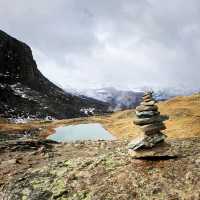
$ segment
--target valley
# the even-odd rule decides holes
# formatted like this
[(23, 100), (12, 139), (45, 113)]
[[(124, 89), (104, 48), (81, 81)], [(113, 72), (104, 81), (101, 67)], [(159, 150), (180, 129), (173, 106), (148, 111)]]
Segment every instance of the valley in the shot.
[[(71, 119), (55, 120), (51, 121), (39, 120), (28, 123), (22, 124), (17, 124), (7, 123), (6, 120), (1, 119), (0, 123), (0, 127), (1, 133), (18, 133), (36, 129), (38, 131), (41, 138), (44, 138), (54, 132), (54, 128), (61, 126), (88, 123), (99, 123), (103, 125), (103, 127), (115, 136), (120, 139), (130, 139), (136, 136), (139, 131), (136, 126), (132, 123), (134, 114), (134, 110), (126, 110), (124, 111), (119, 111), (112, 114), (108, 114), (100, 116), (96, 116), (77, 118)], [(166, 135), (170, 138), (184, 138), (191, 137), (200, 136), (200, 94), (195, 94), (191, 96), (180, 97), (176, 97), (164, 102), (159, 102), (158, 104), (162, 116), (166, 117), (165, 124), (167, 128)]]

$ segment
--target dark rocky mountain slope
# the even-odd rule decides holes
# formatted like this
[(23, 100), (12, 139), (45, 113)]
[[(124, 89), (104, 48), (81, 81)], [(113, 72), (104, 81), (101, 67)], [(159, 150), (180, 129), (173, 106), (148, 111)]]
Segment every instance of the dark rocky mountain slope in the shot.
[(107, 111), (108, 105), (100, 101), (95, 100), (91, 98), (84, 97), (78, 97), (69, 93), (67, 93), (55, 85), (42, 75), (38, 69), (35, 61), (33, 58), (31, 48), (24, 43), (19, 41), (0, 30), (0, 116), (7, 117), (14, 117), (21, 116), (25, 117), (32, 116), (43, 118), (42, 117), (50, 116), (61, 119), (62, 118), (69, 118), (83, 116), (85, 115), (85, 109), (91, 108), (95, 108), (94, 113), (101, 113)]

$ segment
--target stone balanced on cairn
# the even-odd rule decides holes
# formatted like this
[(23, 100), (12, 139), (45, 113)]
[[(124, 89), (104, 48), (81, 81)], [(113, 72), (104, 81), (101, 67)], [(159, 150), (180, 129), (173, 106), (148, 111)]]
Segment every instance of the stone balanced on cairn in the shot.
[(128, 144), (129, 152), (136, 157), (141, 155), (141, 152), (148, 152), (147, 149), (151, 149), (152, 147), (157, 146), (158, 143), (162, 143), (165, 140), (166, 136), (160, 131), (166, 129), (165, 125), (163, 123), (162, 116), (161, 118), (159, 111), (158, 113), (158, 108), (154, 99), (153, 98), (153, 92), (146, 92), (143, 96), (143, 102), (141, 102), (140, 106), (136, 107), (136, 112), (135, 110), (136, 117), (134, 120), (134, 124), (139, 126), (141, 130), (141, 135)]

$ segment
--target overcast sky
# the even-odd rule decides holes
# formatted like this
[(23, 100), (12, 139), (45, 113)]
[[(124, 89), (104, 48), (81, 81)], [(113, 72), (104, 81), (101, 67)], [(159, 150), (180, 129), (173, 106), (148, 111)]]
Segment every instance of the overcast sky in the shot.
[(58, 0), (54, 1), (46, 0), (0, 0), (0, 28), (15, 37), (27, 43), (32, 48), (34, 56), (40, 70), (52, 81), (64, 87), (72, 87), (77, 89), (92, 88), (98, 88), (108, 86), (112, 86), (125, 89), (129, 89), (146, 86), (151, 87), (178, 87), (195, 89), (200, 88), (200, 0), (170, 0), (166, 1), (156, 0)]

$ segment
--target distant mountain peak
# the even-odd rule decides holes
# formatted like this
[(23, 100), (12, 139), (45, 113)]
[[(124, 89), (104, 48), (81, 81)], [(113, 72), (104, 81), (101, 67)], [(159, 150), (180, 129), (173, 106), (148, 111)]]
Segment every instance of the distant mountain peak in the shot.
[(110, 109), (113, 110), (117, 110), (128, 109), (136, 107), (139, 103), (143, 93), (141, 92), (135, 92), (127, 90), (128, 91), (123, 90), (120, 90), (113, 87), (103, 87), (105, 88), (91, 89), (80, 91), (80, 94), (96, 99), (107, 103), (110, 105)]

